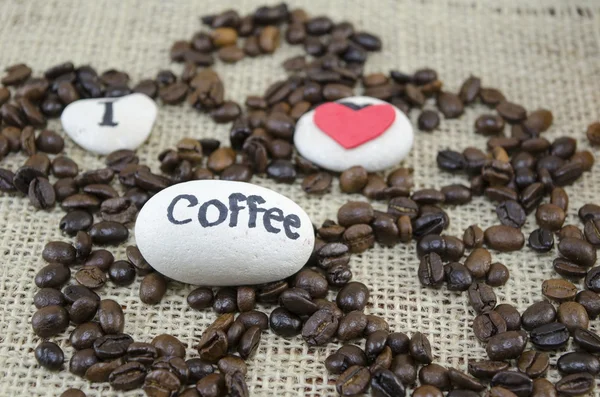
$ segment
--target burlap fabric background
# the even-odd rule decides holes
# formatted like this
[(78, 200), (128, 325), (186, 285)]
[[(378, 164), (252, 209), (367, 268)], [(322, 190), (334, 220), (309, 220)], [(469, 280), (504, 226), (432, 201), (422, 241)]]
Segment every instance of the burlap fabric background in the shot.
[[(510, 99), (531, 109), (543, 106), (554, 111), (555, 123), (546, 136), (550, 139), (564, 134), (578, 138), (581, 148), (589, 148), (583, 133), (588, 123), (600, 119), (600, 3), (596, 1), (477, 1), (473, 0), (419, 1), (315, 0), (290, 4), (305, 7), (312, 15), (327, 14), (337, 21), (346, 20), (383, 37), (384, 50), (368, 58), (367, 72), (386, 71), (393, 67), (409, 72), (426, 65), (437, 69), (449, 90), (456, 90), (470, 73), (481, 77), (484, 85), (501, 88)], [(14, 2), (0, 0), (0, 67), (25, 61), (38, 73), (50, 66), (69, 59), (78, 64), (90, 63), (100, 71), (113, 67), (128, 71), (134, 81), (153, 76), (161, 69), (171, 68), (179, 75), (181, 66), (169, 63), (168, 51), (173, 40), (188, 38), (201, 27), (197, 16), (234, 7), (248, 13), (262, 2), (227, 0), (181, 1), (56, 1)], [(18, 195), (0, 195), (0, 395), (56, 396), (68, 387), (80, 387), (89, 395), (115, 395), (107, 385), (92, 385), (64, 370), (56, 375), (38, 367), (32, 353), (39, 340), (30, 329), (34, 292), (33, 276), (44, 264), (40, 254), (45, 243), (51, 240), (69, 240), (57, 229), (62, 210), (34, 211), (28, 200)], [(421, 288), (416, 277), (417, 262), (413, 244), (387, 248), (378, 247), (351, 260), (355, 279), (369, 284), (372, 298), (366, 312), (384, 316), (395, 330), (410, 333), (419, 330), (427, 334), (432, 342), (436, 362), (465, 370), (468, 360), (485, 358), (484, 347), (474, 339), (470, 327), (474, 316), (463, 294)], [(327, 375), (322, 361), (339, 345), (334, 344), (321, 348), (308, 348), (299, 337), (286, 340), (267, 332), (249, 366), (248, 382), (252, 395), (300, 395), (321, 396), (334, 394), (334, 380)], [(191, 287), (173, 283), (161, 304), (151, 307), (138, 302), (139, 280), (127, 288), (112, 288), (109, 283), (100, 293), (125, 305), (126, 331), (140, 341), (150, 341), (157, 333), (175, 333), (188, 347), (190, 357), (201, 332), (217, 316), (210, 309), (199, 313), (188, 309), (185, 299)], [(434, 160), (438, 149), (460, 149), (470, 145), (485, 148), (485, 139), (473, 133), (473, 121), (485, 108), (469, 109), (460, 120), (443, 121), (441, 128), (432, 134), (417, 133), (416, 146), (404, 165), (414, 168), (417, 188), (467, 181), (463, 177), (439, 173)], [(216, 124), (185, 106), (161, 107), (151, 139), (137, 151), (142, 160), (157, 170), (157, 154), (183, 137), (217, 137), (227, 143), (229, 126)], [(521, 311), (541, 296), (541, 281), (556, 276), (550, 263), (556, 254), (536, 255), (526, 249), (514, 254), (493, 254), (494, 259), (506, 264), (513, 274), (507, 285), (496, 290), (500, 302), (514, 303)], [(225, 82), (227, 97), (242, 103), (247, 94), (262, 93), (269, 83), (285, 76), (280, 64), (285, 58), (302, 52), (285, 44), (273, 57), (249, 58), (236, 65), (215, 65)], [(337, 208), (347, 200), (365, 198), (340, 194), (337, 184), (325, 197), (306, 197), (297, 183), (293, 187), (255, 178), (256, 182), (287, 195), (303, 206), (316, 224), (336, 216)], [(473, 222), (485, 227), (497, 222), (493, 205), (479, 197), (466, 207), (448, 208), (452, 221), (448, 233), (458, 235)], [(588, 173), (574, 186), (567, 188), (571, 202), (567, 223), (579, 223), (575, 212), (584, 202), (600, 202), (600, 166), (596, 165), (593, 173)], [(85, 152), (67, 139), (66, 153), (87, 169), (103, 166), (103, 159)], [(14, 170), (24, 161), (24, 156), (12, 154), (1, 165)], [(56, 339), (71, 357), (66, 334)], [(536, 226), (532, 215), (524, 227), (527, 234)], [(124, 258), (124, 247), (114, 250), (116, 258)], [(139, 389), (127, 395), (143, 395)], [(50, 126), (60, 131), (58, 122)]]

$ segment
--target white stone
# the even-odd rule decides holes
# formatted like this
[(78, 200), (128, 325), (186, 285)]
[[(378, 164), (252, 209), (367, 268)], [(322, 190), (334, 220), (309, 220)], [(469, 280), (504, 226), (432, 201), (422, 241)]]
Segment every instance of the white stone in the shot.
[[(301, 269), (311, 256), (314, 244), (314, 233), (311, 221), (305, 211), (290, 199), (274, 191), (250, 183), (214, 180), (203, 180), (181, 183), (160, 191), (147, 202), (138, 215), (135, 228), (135, 239), (140, 252), (152, 267), (169, 278), (189, 284), (215, 286), (259, 284), (283, 279), (292, 275)], [(258, 208), (254, 227), (249, 227), (251, 207)], [(233, 200), (234, 204), (230, 206), (230, 194), (241, 193), (247, 199)], [(218, 200), (227, 211), (220, 211), (213, 200)], [(251, 202), (261, 201), (260, 197), (265, 200), (253, 206)], [(276, 217), (278, 208), (284, 214)], [(204, 226), (200, 223), (200, 219), (209, 223)], [(202, 209), (206, 208), (206, 215), (202, 217)], [(237, 211), (235, 203), (241, 208)], [(249, 202), (247, 198), (253, 196)]]
[[(413, 145), (414, 135), (412, 126), (405, 114), (391, 104), (395, 112), (395, 119), (391, 126), (379, 136), (357, 147), (347, 150), (319, 128), (314, 121), (314, 110), (303, 115), (297, 123), (294, 138), (295, 147), (303, 157), (325, 169), (337, 172), (341, 172), (353, 166), (362, 166), (370, 172), (380, 171), (395, 166), (408, 155)], [(358, 105), (373, 104), (387, 104), (387, 102), (374, 98), (362, 96), (356, 96), (339, 100), (338, 102), (350, 102)]]
[[(78, 100), (68, 105), (64, 110), (61, 116), (61, 122), (64, 130), (78, 145), (87, 150), (98, 154), (105, 155), (120, 149), (136, 150), (148, 137), (154, 124), (157, 114), (157, 107), (154, 101), (144, 94), (136, 93), (117, 98), (98, 98)], [(112, 117), (110, 117), (109, 106), (112, 106)], [(108, 121), (117, 125), (105, 125)]]

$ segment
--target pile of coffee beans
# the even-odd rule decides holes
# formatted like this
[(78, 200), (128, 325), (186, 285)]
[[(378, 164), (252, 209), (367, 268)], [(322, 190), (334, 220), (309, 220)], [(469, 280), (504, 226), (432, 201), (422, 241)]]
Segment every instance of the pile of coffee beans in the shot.
[[(36, 275), (35, 313), (31, 320), (33, 332), (43, 340), (34, 351), (39, 365), (54, 372), (62, 369), (66, 354), (48, 338), (64, 333), (73, 324), (69, 340), (74, 352), (69, 359), (69, 371), (92, 382), (108, 382), (116, 391), (143, 388), (148, 396), (248, 396), (246, 362), (258, 348), (263, 331), (287, 338), (301, 336), (310, 347), (365, 338), (364, 348), (348, 343), (326, 358), (325, 369), (338, 377), (335, 390), (346, 397), (370, 391), (376, 396), (405, 396), (407, 388), (414, 388), (412, 396), (480, 396), (485, 390), (490, 397), (580, 395), (590, 392), (600, 371), (600, 336), (587, 328), (600, 313), (600, 266), (595, 266), (600, 245), (600, 206), (590, 203), (578, 209), (581, 226), (564, 224), (570, 198), (562, 187), (573, 183), (595, 163), (592, 152), (577, 150), (577, 140), (564, 136), (551, 142), (541, 135), (552, 125), (553, 113), (545, 108), (532, 111), (508, 101), (499, 89), (483, 86), (480, 78), (470, 76), (456, 93), (445, 91), (436, 71), (427, 67), (410, 74), (395, 71), (362, 75), (368, 52), (381, 50), (381, 40), (371, 33), (355, 31), (351, 22), (336, 23), (326, 16), (311, 17), (303, 10), (280, 5), (261, 7), (245, 17), (233, 10), (201, 18), (213, 30), (195, 33), (190, 41), (176, 41), (170, 51), (171, 60), (185, 63), (181, 77), (166, 69), (130, 88), (128, 73), (112, 69), (99, 74), (93, 67), (64, 62), (33, 78), (31, 68), (22, 64), (7, 67), (0, 89), (0, 159), (12, 152), (22, 152), (28, 159), (15, 172), (0, 167), (0, 192), (25, 194), (36, 209), (50, 209), (58, 202), (65, 213), (58, 226), (73, 242), (53, 241), (45, 245), (41, 256), (47, 263)], [(399, 168), (383, 176), (355, 166), (339, 174), (340, 190), (388, 202), (387, 212), (376, 211), (369, 202), (349, 201), (338, 210), (337, 217), (317, 227), (313, 257), (300, 272), (288, 279), (257, 286), (193, 289), (186, 299), (193, 310), (213, 309), (220, 316), (202, 333), (193, 358), (178, 338), (163, 333), (149, 342), (136, 340), (125, 332), (123, 305), (97, 294), (107, 282), (125, 288), (141, 276), (139, 299), (147, 305), (158, 305), (172, 282), (152, 269), (135, 246), (127, 246), (125, 258), (117, 258), (105, 247), (126, 242), (138, 211), (154, 193), (171, 185), (194, 179), (251, 180), (254, 173), (291, 184), (302, 174), (302, 189), (310, 195), (328, 192), (334, 176), (296, 155), (291, 142), (298, 117), (321, 103), (350, 96), (360, 81), (366, 95), (389, 101), (406, 113), (434, 100), (438, 110), (421, 110), (417, 126), (424, 131), (435, 130), (443, 118), (461, 117), (465, 107), (480, 102), (491, 109), (476, 119), (473, 132), (490, 137), (485, 151), (474, 147), (438, 152), (437, 163), (442, 172), (463, 173), (468, 183), (414, 190), (413, 169)], [(219, 123), (233, 122), (228, 148), (218, 140), (185, 138), (159, 155), (161, 174), (155, 174), (131, 150), (119, 150), (105, 157), (106, 168), (84, 171), (63, 153), (63, 137), (45, 128), (47, 118), (59, 116), (65, 106), (79, 98), (116, 97), (139, 91), (170, 106), (186, 101)], [(426, 334), (393, 332), (385, 319), (365, 313), (370, 293), (367, 285), (353, 280), (349, 257), (379, 245), (408, 244), (415, 240), (417, 275), (422, 286), (465, 292), (475, 315), (472, 333), (485, 346), (489, 360), (468, 362), (468, 373), (433, 363), (434, 355)], [(263, 95), (247, 96), (243, 106), (225, 98), (224, 82), (209, 66), (214, 63), (213, 52), (225, 63), (275, 52), (282, 33), (288, 44), (303, 45), (309, 59), (302, 55), (283, 62), (290, 78), (273, 83)], [(536, 302), (520, 314), (513, 305), (499, 303), (493, 290), (509, 280), (509, 268), (492, 258), (493, 251), (510, 252), (526, 248), (539, 252), (553, 251), (556, 237), (558, 255), (552, 264), (560, 278), (545, 280), (540, 287), (547, 300)], [(498, 224), (486, 228), (471, 224), (460, 237), (443, 234), (450, 221), (444, 205), (464, 205), (480, 194), (496, 205)], [(555, 366), (563, 377), (555, 385), (544, 378), (550, 367), (549, 349), (563, 351)], [(533, 213), (539, 227), (527, 237), (520, 231), (528, 214)], [(586, 134), (591, 145), (599, 145), (600, 123), (590, 124)], [(86, 396), (78, 389), (65, 390), (63, 397)], [(269, 315), (256, 309), (257, 305), (276, 306)], [(571, 338), (579, 350), (564, 352)], [(330, 290), (337, 292), (335, 302), (325, 299)], [(583, 280), (584, 289), (579, 291), (573, 280)]]

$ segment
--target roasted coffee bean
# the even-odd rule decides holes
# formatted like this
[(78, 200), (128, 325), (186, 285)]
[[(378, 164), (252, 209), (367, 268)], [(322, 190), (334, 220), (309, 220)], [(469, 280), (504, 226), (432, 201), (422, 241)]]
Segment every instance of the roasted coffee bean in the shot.
[(391, 215), (397, 217), (408, 216), (411, 220), (417, 218), (419, 212), (419, 208), (418, 204), (414, 201), (406, 197), (395, 197), (389, 201), (388, 206), (387, 212)]
[(280, 304), (293, 313), (300, 315), (311, 315), (318, 309), (317, 305), (312, 300), (311, 295), (307, 289), (301, 288), (290, 288), (285, 291), (283, 291), (279, 297)]
[(374, 214), (371, 204), (366, 202), (350, 201), (343, 205), (338, 211), (338, 223), (342, 226), (348, 227), (357, 224), (369, 224), (373, 219)]
[(584, 307), (580, 304), (576, 302), (563, 302), (559, 307), (557, 313), (557, 320), (561, 323), (565, 325), (572, 334), (576, 328), (587, 329), (589, 326), (589, 318), (587, 313)]
[(332, 178), (331, 174), (324, 172), (319, 173), (310, 175), (305, 178), (302, 183), (302, 188), (306, 193), (311, 194), (323, 194), (327, 192), (331, 186)]
[(89, 367), (86, 371), (84, 377), (89, 381), (93, 383), (96, 382), (107, 382), (110, 375), (115, 369), (123, 365), (126, 361), (121, 357), (111, 361), (99, 362)]
[(550, 323), (535, 328), (530, 333), (530, 338), (533, 345), (542, 350), (552, 350), (557, 349), (565, 345), (569, 338), (569, 332), (566, 326), (560, 323)]
[(358, 282), (352, 282), (345, 285), (338, 293), (336, 298), (336, 302), (339, 308), (346, 313), (356, 310), (362, 311), (365, 307), (369, 298), (369, 291), (367, 286)]
[(434, 386), (428, 385), (423, 385), (414, 389), (413, 392), (412, 397), (442, 397), (444, 393)]
[(491, 261), (491, 255), (487, 249), (483, 248), (475, 248), (467, 258), (465, 261), (465, 265), (467, 268), (475, 278), (484, 278), (490, 269)]
[(503, 225), (512, 227), (517, 228), (523, 226), (526, 220), (526, 214), (524, 210), (518, 202), (513, 200), (506, 200), (498, 205), (496, 208), (496, 213), (500, 221)]
[(371, 386), (372, 394), (377, 397), (387, 397), (396, 396), (401, 397), (405, 396), (405, 389), (404, 385), (399, 377), (391, 371), (386, 369), (381, 368), (372, 373)]
[(235, 289), (231, 288), (220, 288), (215, 295), (215, 298), (213, 302), (213, 310), (220, 314), (225, 313), (229, 313), (237, 311), (237, 306), (236, 299), (237, 295)]
[(482, 313), (486, 311), (493, 310), (496, 305), (496, 296), (491, 287), (485, 284), (481, 283), (474, 283), (469, 287), (468, 292), (468, 296), (470, 305), (472, 306), (476, 313)]
[(51, 305), (40, 308), (36, 311), (32, 317), (31, 322), (34, 333), (41, 337), (47, 337), (59, 334), (65, 331), (69, 323), (69, 316), (67, 311), (63, 307), (55, 305)]
[(586, 290), (582, 290), (584, 291), (579, 291), (576, 297), (576, 301), (584, 307), (587, 313), (589, 318), (593, 320), (600, 314), (600, 296), (596, 293), (592, 291)]
[(114, 256), (109, 251), (102, 249), (91, 252), (84, 262), (84, 266), (95, 266), (99, 268), (104, 272), (108, 271), (111, 265), (114, 261)]
[[(420, 130), (429, 132), (434, 130), (438, 127), (440, 123), (440, 119), (438, 111), (432, 110), (427, 109), (422, 111), (418, 118), (417, 123)], [(412, 96), (418, 95), (419, 91), (415, 91)], [(418, 99), (416, 102), (420, 102)], [(414, 99), (412, 102), (415, 103)]]
[(433, 357), (430, 343), (427, 337), (423, 334), (417, 331), (411, 338), (409, 343), (409, 347), (410, 355), (416, 360), (421, 363), (426, 364), (431, 364)]
[(490, 360), (498, 361), (518, 358), (522, 353), (526, 345), (528, 339), (525, 331), (508, 331), (496, 335), (490, 338), (486, 347), (486, 351)]
[(463, 372), (457, 370), (453, 368), (449, 368), (447, 374), (448, 372), (448, 377), (452, 386), (456, 388), (464, 390), (477, 391), (481, 391), (485, 389), (485, 387), (480, 381), (469, 375)]
[(363, 312), (359, 311), (353, 311), (346, 314), (341, 320), (340, 318), (337, 334), (338, 340), (345, 341), (357, 338), (362, 336), (363, 332), (366, 327), (367, 323), (367, 317)]
[(74, 161), (69, 158), (65, 156), (56, 156), (52, 162), (51, 166), (51, 170), (53, 175), (59, 178), (75, 177), (78, 173), (78, 165)]
[(488, 247), (502, 252), (516, 251), (522, 248), (524, 244), (524, 237), (522, 233), (519, 229), (504, 225), (495, 225), (497, 226), (492, 226), (485, 230), (484, 237), (486, 243)]
[(106, 282), (106, 275), (97, 266), (84, 267), (79, 270), (75, 274), (75, 278), (78, 283), (88, 288), (92, 289), (96, 289), (102, 287)]
[(532, 379), (540, 377), (545, 375), (549, 367), (549, 357), (547, 353), (539, 352), (533, 350), (529, 350), (524, 352), (519, 359), (517, 365), (518, 369)]
[(64, 361), (64, 354), (61, 348), (56, 344), (52, 342), (41, 342), (35, 349), (35, 358), (39, 365), (51, 371), (55, 371), (59, 370), (62, 366)]
[(419, 280), (423, 286), (434, 287), (440, 287), (444, 280), (444, 266), (442, 261), (439, 255), (433, 252), (434, 253), (427, 254), (422, 257), (420, 263), (418, 270), (418, 274)]
[[(336, 333), (338, 326), (338, 320), (328, 309), (320, 309), (313, 314), (305, 323), (302, 329), (302, 338), (311, 346), (319, 346), (328, 343)], [(349, 285), (356, 283), (350, 283), (345, 288)]]
[(301, 333), (302, 329), (302, 321), (299, 316), (281, 307), (279, 307), (271, 312), (269, 321), (271, 330), (277, 335), (285, 337), (292, 337)]
[(130, 390), (141, 387), (143, 385), (146, 374), (145, 368), (140, 362), (129, 362), (115, 369), (109, 376), (109, 382), (112, 388), (116, 390), (124, 390), (122, 391)]
[(40, 288), (59, 288), (63, 285), (70, 279), (71, 273), (69, 267), (63, 264), (59, 263), (50, 263), (39, 270), (35, 277), (35, 284)]
[(136, 272), (135, 267), (128, 261), (121, 260), (113, 263), (110, 267), (108, 271), (108, 275), (111, 281), (115, 284), (120, 286), (124, 286), (129, 285), (135, 280)]
[(566, 215), (562, 209), (556, 205), (552, 204), (543, 204), (538, 207), (536, 214), (536, 219), (539, 226), (550, 230), (555, 231), (561, 228), (565, 220)]
[(161, 275), (157, 273), (148, 273), (142, 280), (140, 284), (139, 292), (140, 300), (147, 304), (156, 304), (160, 302), (164, 296), (166, 292), (167, 284), (167, 280)]
[(83, 349), (76, 352), (72, 355), (69, 364), (69, 371), (74, 374), (83, 377), (88, 369), (92, 366), (100, 361), (98, 357), (95, 354), (94, 350), (90, 348), (86, 348), (88, 349)]
[(127, 348), (127, 361), (132, 362), (132, 361), (142, 363), (140, 364), (148, 365), (152, 364), (158, 356), (157, 350), (152, 344), (146, 343), (136, 342), (132, 342)]
[(596, 353), (600, 352), (600, 337), (594, 332), (589, 330), (581, 329), (576, 329), (573, 333), (573, 339), (576, 344), (582, 349), (590, 353)]
[(546, 301), (541, 301), (533, 304), (524, 311), (521, 317), (521, 324), (525, 330), (529, 330), (530, 331), (540, 326), (554, 322), (556, 318), (556, 310), (550, 302)]
[(253, 326), (258, 326), (262, 330), (268, 330), (268, 317), (265, 313), (258, 311), (252, 310), (242, 313), (237, 317), (236, 321), (242, 323), (246, 329), (247, 329)]
[(366, 391), (369, 386), (371, 379), (371, 375), (368, 368), (355, 365), (350, 367), (340, 375), (336, 383), (336, 389), (339, 394), (343, 396), (351, 396), (360, 394)]
[(98, 319), (104, 333), (109, 334), (118, 334), (123, 332), (124, 326), (124, 316), (122, 308), (115, 300), (106, 299), (101, 301), (98, 311)]
[(460, 205), (465, 204), (471, 201), (472, 194), (469, 188), (463, 185), (459, 184), (455, 184), (442, 187), (441, 191), (445, 196), (445, 203), (452, 205)]
[(439, 168), (446, 171), (454, 172), (463, 170), (466, 166), (466, 160), (463, 154), (459, 152), (447, 149), (438, 152), (436, 159)]
[(79, 285), (69, 285), (62, 290), (63, 294), (67, 303), (72, 304), (76, 301), (84, 297), (92, 298), (100, 302), (100, 297), (93, 291), (86, 287)]
[(373, 230), (370, 225), (362, 224), (357, 224), (351, 226), (344, 231), (343, 238), (344, 242), (348, 245), (352, 253), (360, 253), (365, 251), (373, 246), (375, 241)]
[(539, 378), (533, 381), (533, 390), (531, 396), (534, 397), (557, 397), (558, 394), (554, 386), (551, 382), (544, 378)]
[(463, 235), (463, 241), (466, 248), (478, 248), (483, 245), (484, 237), (484, 233), (478, 225), (470, 225), (465, 231)]
[(83, 297), (76, 300), (68, 309), (71, 322), (78, 324), (84, 323), (92, 320), (96, 314), (98, 310), (99, 306), (99, 301), (91, 297)]
[(74, 235), (78, 232), (88, 230), (91, 226), (93, 222), (93, 216), (89, 212), (81, 210), (76, 210), (66, 214), (60, 221), (59, 228), (66, 233), (70, 235)]
[(590, 244), (596, 248), (600, 248), (600, 219), (590, 219), (585, 223), (584, 230), (584, 235), (586, 239)]
[(508, 280), (510, 276), (509, 270), (504, 264), (497, 262), (491, 264), (488, 272), (486, 276), (486, 284), (487, 284), (493, 287), (503, 286)]
[(117, 244), (126, 240), (129, 236), (128, 229), (123, 224), (112, 221), (102, 221), (95, 224), (88, 230), (94, 244)]
[(573, 225), (564, 225), (558, 232), (558, 236), (559, 240), (561, 240), (567, 237), (571, 237), (575, 238), (584, 239), (584, 237), (583, 233), (577, 226)]
[(494, 387), (498, 386), (506, 389), (512, 392), (519, 397), (523, 397), (530, 396), (533, 388), (533, 383), (532, 379), (523, 373), (512, 371), (503, 371), (498, 373), (492, 378), (491, 385)]
[(253, 325), (246, 330), (240, 339), (237, 350), (240, 356), (244, 359), (248, 359), (256, 350), (260, 342), (261, 334), (261, 329), (258, 325)]
[(496, 335), (507, 331), (506, 323), (501, 315), (494, 311), (490, 311), (476, 316), (473, 322), (473, 332), (478, 339), (483, 342), (487, 342), (492, 337)]
[(419, 372), (419, 379), (422, 385), (429, 385), (434, 386), (442, 390), (447, 390), (450, 386), (450, 381), (448, 377), (447, 369), (437, 364), (429, 364), (422, 367)]
[(505, 123), (503, 118), (499, 116), (490, 114), (486, 114), (478, 117), (475, 122), (475, 132), (479, 134), (486, 135), (493, 135), (500, 134), (504, 129)]
[(453, 291), (464, 291), (468, 290), (473, 281), (471, 274), (465, 266), (458, 262), (451, 262), (444, 266), (445, 279), (448, 290)]
[(451, 93), (445, 92), (441, 92), (438, 96), (436, 102), (437, 106), (440, 111), (445, 117), (449, 119), (458, 117), (462, 115), (464, 111), (464, 107), (463, 103), (458, 95)]
[(212, 306), (214, 297), (213, 292), (211, 288), (203, 287), (199, 287), (189, 292), (187, 299), (188, 304), (192, 309), (197, 310), (202, 310)]
[(509, 304), (500, 304), (493, 310), (502, 316), (505, 321), (508, 331), (520, 330), (521, 326), (521, 316), (518, 310), (513, 306)]
[(13, 173), (9, 170), (0, 168), (0, 192), (11, 192), (15, 190), (15, 187), (13, 182), (14, 178), (14, 173)]
[(42, 288), (35, 294), (33, 299), (35, 307), (39, 309), (43, 307), (54, 305), (65, 306), (66, 302), (62, 292), (53, 288)]
[(505, 362), (501, 361), (495, 361), (483, 360), (481, 361), (470, 361), (468, 365), (468, 372), (475, 377), (479, 379), (487, 380), (491, 380), (495, 374), (506, 370), (509, 368), (509, 364)]
[(113, 334), (103, 336), (95, 340), (93, 344), (93, 348), (97, 357), (101, 359), (109, 359), (121, 357), (126, 354), (128, 346), (133, 343), (133, 339), (128, 334)]
[(403, 384), (408, 385), (412, 385), (415, 383), (417, 375), (417, 366), (415, 363), (413, 358), (408, 354), (401, 354), (394, 357), (391, 364), (390, 369), (396, 374)]
[[(90, 210), (94, 210), (100, 207), (101, 200), (95, 196), (89, 194), (83, 193), (76, 193), (62, 199), (61, 207), (65, 210), (69, 211), (77, 209)], [(73, 181), (68, 178), (63, 180), (65, 185), (58, 187), (58, 181), (54, 188), (57, 192), (57, 198), (65, 194), (58, 189), (64, 190), (71, 189), (77, 189), (75, 185), (73, 188)]]
[(307, 291), (312, 298), (324, 298), (327, 294), (328, 285), (325, 277), (319, 272), (309, 269), (302, 269), (296, 276), (293, 283), (294, 287), (303, 289)]
[(600, 360), (595, 356), (586, 352), (570, 352), (562, 355), (558, 360), (556, 364), (559, 371), (564, 374), (574, 374), (584, 372), (586, 372), (592, 375), (597, 375), (600, 371)]
[(548, 298), (560, 302), (574, 300), (577, 292), (577, 287), (570, 282), (566, 280), (560, 279), (552, 279), (548, 280), (545, 280), (542, 285), (542, 294)]
[(72, 264), (75, 260), (76, 256), (76, 252), (74, 247), (70, 244), (65, 242), (53, 241), (46, 244), (43, 249), (42, 254), (43, 259), (49, 262), (55, 262), (67, 265)]
[(596, 251), (594, 247), (586, 241), (578, 238), (567, 237), (561, 240), (558, 245), (559, 252), (566, 258), (582, 266), (589, 267), (594, 265), (596, 261)]
[(559, 186), (564, 186), (569, 185), (576, 181), (583, 173), (583, 166), (578, 162), (567, 162), (552, 172), (552, 179), (555, 184)]
[(549, 229), (543, 228), (538, 228), (531, 233), (528, 240), (528, 244), (530, 248), (537, 252), (547, 252), (551, 250), (554, 246), (554, 237), (553, 233)]
[(569, 396), (578, 396), (590, 393), (594, 390), (595, 386), (595, 381), (594, 376), (588, 373), (581, 373), (568, 375), (564, 377), (559, 381), (555, 385), (556, 389), (560, 395)]

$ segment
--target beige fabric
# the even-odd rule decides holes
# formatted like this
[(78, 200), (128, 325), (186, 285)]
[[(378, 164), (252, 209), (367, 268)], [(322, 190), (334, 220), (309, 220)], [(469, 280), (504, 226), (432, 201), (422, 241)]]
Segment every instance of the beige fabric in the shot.
[[(470, 73), (482, 77), (484, 85), (501, 88), (509, 98), (531, 109), (545, 107), (554, 110), (555, 124), (547, 134), (548, 139), (564, 134), (578, 138), (581, 148), (589, 148), (583, 134), (588, 123), (600, 119), (600, 2), (593, 0), (542, 0), (522, 1), (474, 0), (418, 1), (315, 0), (296, 3), (316, 14), (330, 14), (336, 21), (349, 20), (358, 27), (382, 35), (385, 50), (370, 57), (367, 72), (384, 71), (394, 68), (409, 72), (426, 65), (437, 69), (449, 90), (456, 90)], [(21, 2), (5, 0), (0, 3), (0, 67), (25, 61), (38, 73), (50, 66), (69, 59), (77, 64), (90, 63), (101, 71), (113, 67), (128, 71), (134, 81), (155, 75), (159, 69), (171, 68), (179, 74), (182, 66), (169, 64), (168, 51), (173, 40), (190, 38), (200, 27), (198, 16), (232, 7), (248, 12), (260, 4), (249, 0), (161, 1), (157, 0), (37, 1)], [(64, 370), (56, 375), (37, 367), (32, 351), (39, 342), (28, 324), (33, 313), (34, 276), (43, 263), (40, 254), (45, 243), (51, 240), (69, 240), (57, 227), (62, 210), (34, 211), (27, 200), (18, 195), (0, 195), (0, 297), (0, 395), (56, 396), (68, 387), (80, 387), (89, 395), (115, 395), (107, 385), (91, 385)], [(354, 278), (369, 285), (372, 297), (367, 312), (385, 316), (393, 330), (411, 333), (419, 329), (430, 337), (437, 362), (465, 370), (467, 361), (485, 357), (484, 347), (474, 339), (469, 327), (474, 317), (463, 294), (420, 288), (416, 275), (417, 262), (413, 244), (387, 248), (378, 247), (351, 260)], [(308, 348), (299, 337), (285, 340), (266, 332), (255, 356), (249, 362), (248, 382), (252, 395), (301, 396), (333, 395), (335, 378), (327, 375), (322, 361), (339, 346), (335, 343), (323, 348)], [(188, 347), (189, 356), (195, 356), (194, 345), (203, 329), (216, 317), (212, 311), (194, 312), (187, 307), (185, 299), (190, 287), (174, 283), (162, 303), (152, 307), (141, 304), (137, 296), (139, 280), (129, 288), (104, 287), (101, 296), (115, 298), (126, 307), (126, 331), (139, 341), (150, 341), (157, 333), (175, 333)], [(465, 182), (464, 177), (440, 174), (435, 163), (436, 151), (444, 148), (460, 149), (470, 145), (485, 148), (485, 138), (473, 134), (473, 120), (486, 109), (476, 106), (458, 120), (443, 121), (441, 128), (432, 134), (417, 133), (416, 146), (404, 165), (414, 167), (417, 187), (440, 186), (452, 182)], [(157, 168), (156, 154), (184, 137), (218, 137), (227, 143), (228, 125), (218, 125), (186, 106), (162, 107), (151, 139), (138, 152), (143, 161)], [(556, 276), (550, 265), (555, 254), (535, 255), (526, 249), (516, 254), (493, 254), (494, 260), (504, 262), (513, 273), (509, 284), (496, 290), (500, 302), (511, 302), (521, 309), (541, 298), (540, 284), (544, 279)], [(284, 45), (273, 57), (250, 58), (236, 65), (216, 65), (225, 82), (227, 97), (242, 102), (247, 94), (261, 94), (268, 84), (285, 75), (279, 64), (287, 57), (301, 53), (301, 49)], [(342, 195), (337, 186), (325, 197), (306, 197), (298, 185), (280, 185), (258, 178), (256, 182), (274, 189), (301, 203), (316, 224), (336, 216), (337, 208), (346, 201), (363, 197)], [(448, 233), (460, 236), (466, 227), (476, 222), (484, 227), (497, 223), (493, 206), (485, 200), (477, 199), (465, 207), (448, 209), (452, 220)], [(588, 173), (574, 186), (568, 188), (571, 202), (567, 222), (579, 224), (575, 211), (585, 202), (600, 202), (600, 166), (595, 165), (595, 173)], [(88, 169), (102, 165), (104, 160), (85, 152), (67, 140), (66, 153)], [(14, 170), (24, 161), (23, 155), (10, 155), (1, 165)], [(65, 349), (68, 361), (72, 352), (66, 334), (54, 339)], [(525, 228), (526, 234), (536, 226), (532, 215)], [(115, 250), (116, 258), (124, 258), (124, 247)], [(143, 395), (139, 390), (127, 395)], [(61, 130), (55, 121), (51, 127)]]

